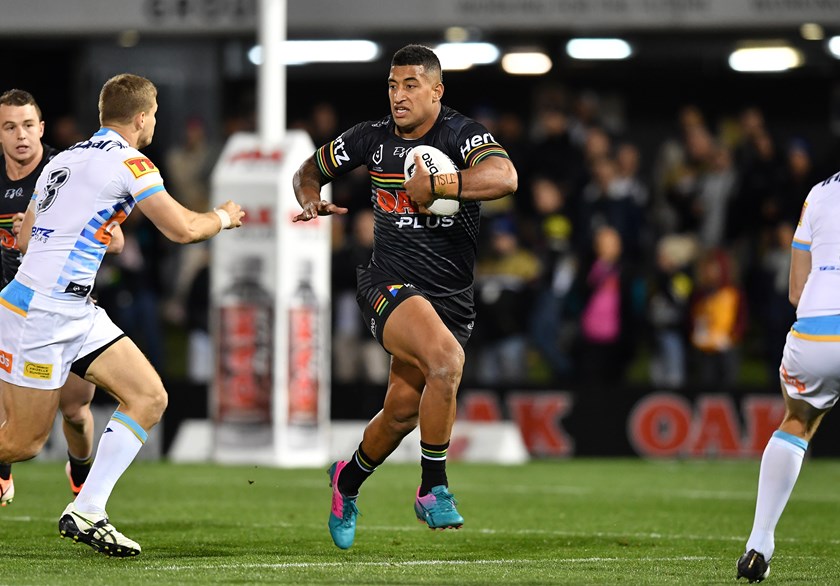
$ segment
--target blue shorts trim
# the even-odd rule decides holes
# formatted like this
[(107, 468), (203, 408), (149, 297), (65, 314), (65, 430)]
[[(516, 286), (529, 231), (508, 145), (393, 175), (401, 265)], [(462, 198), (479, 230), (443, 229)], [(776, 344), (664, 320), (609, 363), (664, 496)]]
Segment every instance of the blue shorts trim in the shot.
[(813, 336), (840, 336), (840, 315), (829, 315), (827, 316), (804, 317), (799, 319), (792, 325), (792, 330), (797, 333)]
[(809, 443), (805, 440), (799, 437), (780, 430), (778, 430), (773, 433), (772, 437), (776, 438), (791, 444), (806, 451)]

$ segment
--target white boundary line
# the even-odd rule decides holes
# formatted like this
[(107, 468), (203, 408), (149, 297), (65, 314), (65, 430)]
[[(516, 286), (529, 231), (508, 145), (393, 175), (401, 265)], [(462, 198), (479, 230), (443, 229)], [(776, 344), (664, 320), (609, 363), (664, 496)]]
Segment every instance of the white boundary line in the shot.
[[(146, 565), (141, 568), (148, 570), (165, 570), (174, 571), (204, 569), (278, 569), (307, 568), (354, 567), (394, 567), (435, 566), (504, 565), (511, 564), (570, 564), (604, 562), (627, 562), (631, 560), (623, 557), (591, 557), (587, 558), (547, 558), (543, 559), (455, 560), (422, 560), (400, 561), (362, 562), (349, 561), (345, 562), (293, 562), (272, 564), (268, 563), (214, 564), (179, 565)], [(632, 558), (633, 562), (650, 562), (654, 563), (680, 561), (706, 561), (719, 559), (711, 556), (677, 556), (673, 557), (654, 557)]]

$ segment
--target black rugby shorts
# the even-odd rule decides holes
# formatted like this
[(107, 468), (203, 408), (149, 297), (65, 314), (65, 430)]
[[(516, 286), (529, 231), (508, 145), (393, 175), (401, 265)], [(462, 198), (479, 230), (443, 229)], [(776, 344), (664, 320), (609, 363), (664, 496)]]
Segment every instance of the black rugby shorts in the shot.
[(472, 288), (449, 297), (429, 297), (415, 287), (406, 284), (375, 267), (358, 266), (356, 270), (357, 278), (357, 301), (364, 317), (365, 323), (370, 332), (384, 348), (382, 337), (385, 323), (393, 310), (406, 299), (419, 294), (430, 302), (445, 325), (464, 348), (472, 332), (475, 316)]

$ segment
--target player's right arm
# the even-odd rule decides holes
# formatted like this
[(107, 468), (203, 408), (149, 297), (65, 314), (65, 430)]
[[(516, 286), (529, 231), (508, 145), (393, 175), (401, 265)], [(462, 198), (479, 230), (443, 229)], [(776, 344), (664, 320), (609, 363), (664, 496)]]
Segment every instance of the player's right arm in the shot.
[(317, 166), (314, 155), (308, 158), (299, 168), (293, 176), (293, 188), (295, 196), (302, 209), (301, 213), (293, 218), (293, 222), (308, 221), (320, 215), (346, 214), (349, 210), (321, 198), (321, 187), (327, 182)]
[(811, 271), (811, 251), (794, 247), (791, 250), (791, 261), (789, 281), (789, 301), (794, 307), (798, 307), (806, 282)]
[(35, 205), (34, 200), (31, 200), (20, 222), (16, 219), (13, 224), (13, 232), (17, 239), (17, 246), (21, 253), (25, 254), (27, 249), (35, 219)]
[(815, 201), (819, 201), (818, 186), (815, 186), (805, 199), (794, 234), (791, 246), (791, 262), (789, 276), (789, 301), (797, 309), (805, 286), (811, 270), (812, 260), (811, 248), (813, 235), (811, 222), (814, 208), (811, 204)]
[(195, 212), (186, 208), (165, 191), (161, 190), (137, 202), (137, 206), (150, 221), (170, 240), (177, 243), (188, 243), (199, 242), (210, 238), (225, 229), (231, 229), (241, 226), (244, 213), (239, 205), (230, 200), (217, 208), (225, 213), (231, 221), (226, 227), (223, 215), (214, 210), (204, 213)]

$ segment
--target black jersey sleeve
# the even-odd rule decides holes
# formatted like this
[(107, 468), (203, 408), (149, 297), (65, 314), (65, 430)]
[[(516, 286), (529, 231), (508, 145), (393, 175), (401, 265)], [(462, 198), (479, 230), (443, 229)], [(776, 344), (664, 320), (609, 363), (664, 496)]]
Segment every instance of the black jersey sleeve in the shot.
[(345, 174), (362, 165), (366, 164), (367, 159), (366, 155), (374, 137), (376, 123), (368, 122), (362, 122), (345, 131), (334, 140), (320, 147), (315, 154), (316, 163), (322, 175), (330, 181), (337, 177)]
[(445, 144), (444, 150), (456, 164), (461, 169), (472, 167), (488, 157), (495, 156), (509, 158), (508, 153), (495, 139), (486, 127), (476, 121), (461, 114), (454, 110), (446, 108), (443, 121), (446, 132), (440, 134)]

